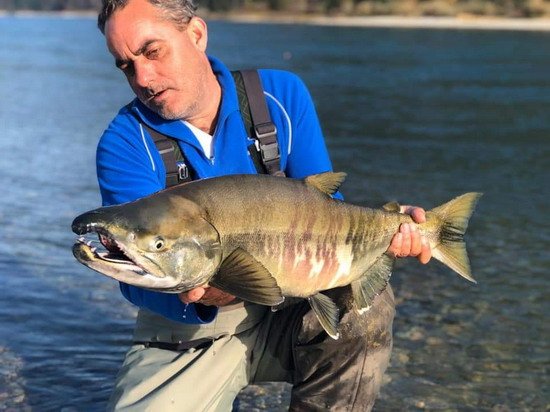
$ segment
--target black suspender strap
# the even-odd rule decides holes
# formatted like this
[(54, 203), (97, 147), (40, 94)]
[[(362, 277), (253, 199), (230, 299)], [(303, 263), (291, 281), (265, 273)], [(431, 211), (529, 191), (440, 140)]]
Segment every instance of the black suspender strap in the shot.
[(188, 182), (192, 180), (189, 168), (184, 160), (183, 155), (176, 141), (169, 137), (158, 132), (141, 121), (141, 124), (148, 132), (151, 136), (162, 158), (166, 171), (166, 188), (182, 183)]
[[(284, 176), (284, 172), (280, 169), (280, 157), (279, 146), (277, 140), (277, 130), (270, 117), (259, 75), (256, 70), (240, 70), (242, 78), (250, 112), (251, 128), (253, 132), (253, 136), (258, 142), (260, 156), (263, 164), (268, 174), (280, 176)], [(243, 113), (243, 117), (248, 116)], [(239, 98), (240, 103), (243, 99)]]
[[(284, 172), (280, 170), (280, 155), (276, 127), (271, 121), (259, 75), (256, 70), (231, 71), (235, 81), (241, 114), (247, 131), (257, 142), (257, 146), (252, 144), (249, 150), (258, 173), (266, 173), (278, 176), (285, 176)], [(166, 169), (166, 188), (193, 180), (192, 173), (176, 140), (151, 128), (135, 115), (138, 121), (142, 127), (146, 129), (151, 136), (160, 154)]]
[(242, 75), (240, 71), (231, 71), (235, 83), (241, 116), (244, 124), (247, 135), (253, 137), (255, 143), (253, 143), (248, 146), (248, 150), (257, 172), (260, 174), (267, 174), (267, 171), (262, 159), (259, 149), (259, 143), (255, 137), (255, 133), (253, 129), (251, 116), (248, 98), (246, 92)]
[(233, 78), (235, 83), (241, 116), (243, 120), (247, 134), (254, 135), (252, 128), (252, 122), (249, 103), (248, 97), (246, 93), (244, 82), (241, 71), (231, 71)]

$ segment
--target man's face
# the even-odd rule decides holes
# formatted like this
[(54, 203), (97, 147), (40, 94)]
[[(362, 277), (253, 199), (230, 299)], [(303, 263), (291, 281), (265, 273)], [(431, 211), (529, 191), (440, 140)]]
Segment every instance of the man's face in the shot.
[(131, 0), (126, 7), (116, 11), (106, 22), (105, 33), (108, 48), (115, 59), (117, 67), (122, 70), (135, 94), (146, 106), (166, 119), (191, 119), (199, 115), (201, 108), (208, 96), (203, 86), (210, 66), (205, 53), (207, 40), (206, 24), (200, 19), (195, 17), (182, 28), (166, 18), (162, 11), (145, 0)]

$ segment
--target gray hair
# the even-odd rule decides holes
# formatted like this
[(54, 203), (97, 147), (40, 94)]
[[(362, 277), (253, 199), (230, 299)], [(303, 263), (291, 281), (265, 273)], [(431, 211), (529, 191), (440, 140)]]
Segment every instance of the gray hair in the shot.
[[(177, 26), (182, 27), (190, 21), (195, 14), (197, 7), (193, 0), (146, 0), (151, 4), (163, 11), (168, 19), (173, 21)], [(98, 17), (98, 27), (103, 34), (105, 33), (105, 24), (115, 11), (122, 9), (127, 5), (129, 0), (102, 0), (102, 7)]]

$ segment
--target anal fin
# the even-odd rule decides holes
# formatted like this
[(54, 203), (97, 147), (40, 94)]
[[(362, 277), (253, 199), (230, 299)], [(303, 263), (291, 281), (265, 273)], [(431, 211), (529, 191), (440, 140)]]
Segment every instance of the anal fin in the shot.
[(272, 274), (259, 262), (251, 255), (241, 248), (237, 248), (223, 261), (218, 272), (211, 280), (209, 284), (247, 301), (263, 305), (273, 306), (282, 303), (284, 300), (281, 290)]
[(331, 298), (321, 293), (308, 297), (308, 302), (318, 318), (321, 325), (330, 337), (337, 339), (340, 337), (337, 329), (339, 321), (339, 309)]
[(391, 275), (395, 258), (385, 253), (377, 259), (373, 265), (368, 268), (361, 278), (351, 283), (352, 292), (356, 307), (359, 313), (369, 310), (376, 296), (380, 294), (386, 287)]

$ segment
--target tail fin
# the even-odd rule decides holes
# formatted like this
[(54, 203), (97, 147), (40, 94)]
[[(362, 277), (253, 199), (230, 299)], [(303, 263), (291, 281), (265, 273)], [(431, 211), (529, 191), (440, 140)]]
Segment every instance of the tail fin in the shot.
[(439, 235), (439, 244), (432, 249), (432, 253), (433, 257), (449, 267), (465, 278), (475, 283), (476, 282), (471, 273), (470, 265), (464, 240), (464, 235), (467, 229), (469, 220), (479, 199), (483, 195), (480, 193), (466, 193), (442, 205), (431, 210), (431, 212), (437, 215), (442, 221), (442, 225)]

